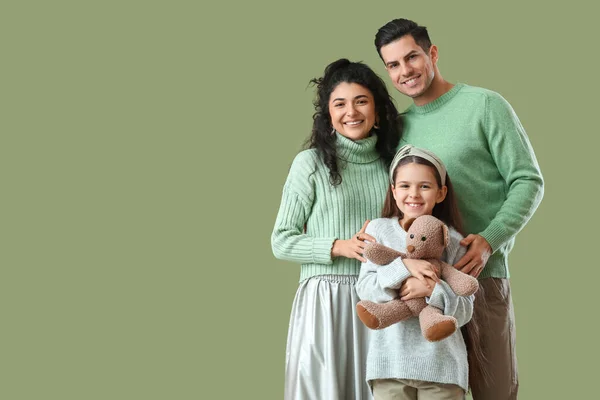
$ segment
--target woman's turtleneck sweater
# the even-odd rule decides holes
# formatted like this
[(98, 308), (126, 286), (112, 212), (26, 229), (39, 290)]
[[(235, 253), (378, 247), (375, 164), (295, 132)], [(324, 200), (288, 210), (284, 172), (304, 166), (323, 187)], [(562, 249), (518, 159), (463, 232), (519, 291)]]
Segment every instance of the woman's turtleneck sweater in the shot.
[(342, 181), (338, 186), (331, 186), (329, 179), (329, 170), (315, 149), (304, 150), (295, 157), (283, 189), (282, 199), (271, 240), (274, 255), (280, 259), (301, 263), (300, 281), (317, 275), (358, 275), (360, 268), (359, 260), (340, 257), (332, 259), (331, 252), (335, 239), (347, 240), (359, 231), (366, 220), (371, 220), (380, 216), (388, 184), (386, 167), (375, 147), (378, 138), (375, 134), (363, 140), (353, 141), (337, 133), (337, 158)]

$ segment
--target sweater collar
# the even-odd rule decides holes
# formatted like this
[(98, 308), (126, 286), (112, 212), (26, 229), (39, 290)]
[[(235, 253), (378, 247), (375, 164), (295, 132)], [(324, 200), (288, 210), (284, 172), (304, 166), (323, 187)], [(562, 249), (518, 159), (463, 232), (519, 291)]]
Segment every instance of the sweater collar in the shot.
[(425, 114), (436, 110), (441, 107), (445, 104), (449, 102), (465, 85), (462, 83), (457, 83), (447, 92), (442, 95), (436, 99), (422, 106), (417, 106), (413, 103), (408, 109), (409, 112), (414, 112), (418, 114)]
[(380, 158), (380, 156), (375, 147), (378, 138), (376, 134), (373, 134), (367, 138), (356, 141), (347, 138), (336, 131), (336, 135), (337, 157), (348, 162), (362, 164), (372, 162)]

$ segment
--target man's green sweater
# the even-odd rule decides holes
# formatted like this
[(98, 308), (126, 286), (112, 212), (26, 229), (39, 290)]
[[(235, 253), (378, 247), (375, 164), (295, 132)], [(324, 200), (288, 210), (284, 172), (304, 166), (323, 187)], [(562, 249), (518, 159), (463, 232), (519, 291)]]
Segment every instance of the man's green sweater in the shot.
[(514, 244), (515, 236), (526, 224), (538, 206), (543, 196), (543, 179), (533, 150), (525, 131), (510, 104), (500, 95), (492, 91), (457, 83), (452, 89), (437, 99), (423, 106), (411, 105), (403, 115), (405, 127), (400, 146), (407, 143), (430, 150), (439, 156), (445, 164), (456, 194), (464, 222), (465, 234), (476, 233), (482, 235), (492, 247), (493, 253), (479, 278), (492, 277), (509, 278), (507, 258)]

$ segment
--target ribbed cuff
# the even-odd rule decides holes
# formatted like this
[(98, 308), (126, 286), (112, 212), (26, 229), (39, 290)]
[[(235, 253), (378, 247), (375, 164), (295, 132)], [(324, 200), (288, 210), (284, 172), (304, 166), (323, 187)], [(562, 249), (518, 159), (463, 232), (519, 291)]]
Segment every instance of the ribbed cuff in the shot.
[(437, 282), (432, 292), (431, 296), (425, 298), (426, 302), (430, 305), (439, 309), (443, 311), (445, 308), (445, 303), (444, 298), (445, 294), (441, 284)]
[(333, 262), (331, 255), (332, 246), (336, 238), (314, 238), (312, 251), (313, 255), (313, 262), (319, 264), (332, 264)]
[(398, 258), (390, 263), (390, 264), (383, 266), (377, 268), (377, 272), (378, 280), (382, 288), (398, 289), (406, 279), (410, 277), (411, 275), (407, 268), (405, 266), (400, 258)]
[(502, 224), (496, 222), (492, 222), (485, 230), (480, 233), (481, 236), (485, 238), (490, 245), (492, 249), (492, 253), (496, 252), (496, 250), (510, 238), (506, 230)]

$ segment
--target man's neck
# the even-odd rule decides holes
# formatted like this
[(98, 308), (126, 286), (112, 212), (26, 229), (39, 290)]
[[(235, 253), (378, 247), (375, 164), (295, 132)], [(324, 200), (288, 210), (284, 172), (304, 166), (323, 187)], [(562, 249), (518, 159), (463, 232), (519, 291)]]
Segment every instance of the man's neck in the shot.
[(451, 90), (455, 85), (445, 80), (437, 73), (428, 90), (422, 95), (413, 99), (415, 106), (423, 106), (432, 102)]

